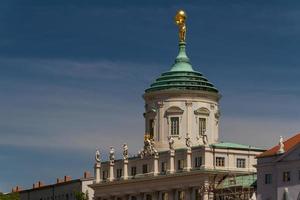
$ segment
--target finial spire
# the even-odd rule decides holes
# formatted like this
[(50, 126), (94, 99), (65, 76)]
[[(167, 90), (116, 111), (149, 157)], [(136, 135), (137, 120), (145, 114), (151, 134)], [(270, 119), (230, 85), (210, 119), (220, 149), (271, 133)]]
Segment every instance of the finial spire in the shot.
[(178, 26), (179, 30), (179, 53), (175, 60), (175, 62), (171, 69), (171, 71), (194, 71), (187, 55), (186, 54), (186, 44), (185, 39), (186, 41), (186, 23), (185, 25), (186, 17), (187, 17), (185, 11), (181, 10), (179, 10), (174, 18), (175, 22)]
[(185, 21), (187, 16), (186, 15), (185, 11), (181, 10), (179, 10), (176, 15), (175, 18), (175, 22), (178, 26), (179, 30), (179, 41), (181, 42), (185, 42), (186, 36), (186, 26)]

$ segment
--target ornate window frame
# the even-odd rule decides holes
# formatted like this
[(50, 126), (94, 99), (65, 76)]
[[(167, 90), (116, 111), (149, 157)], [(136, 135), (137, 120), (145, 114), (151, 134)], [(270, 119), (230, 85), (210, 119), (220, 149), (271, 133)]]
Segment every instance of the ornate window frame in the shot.
[[(210, 110), (204, 107), (202, 107), (198, 108), (198, 109), (194, 111), (195, 118), (196, 120), (196, 124), (198, 124), (197, 129), (198, 130), (197, 135), (199, 137), (205, 135), (207, 133), (208, 121), (210, 113)], [(198, 119), (203, 118), (205, 119), (205, 126), (206, 128), (203, 135), (199, 134), (201, 133), (200, 130), (200, 125), (199, 127), (200, 120)]]
[[(184, 111), (184, 110), (177, 106), (172, 106), (170, 107), (165, 111), (164, 116), (167, 120), (168, 128), (168, 135), (174, 137), (179, 137), (180, 139), (181, 131), (181, 124)], [(171, 132), (171, 117), (178, 117), (179, 119), (179, 134), (177, 135), (172, 135)]]

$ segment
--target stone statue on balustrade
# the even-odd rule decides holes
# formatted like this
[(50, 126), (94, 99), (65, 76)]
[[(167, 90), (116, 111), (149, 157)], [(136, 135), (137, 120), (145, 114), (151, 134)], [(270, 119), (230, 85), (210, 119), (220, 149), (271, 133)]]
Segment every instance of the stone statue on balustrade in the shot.
[(128, 153), (128, 147), (126, 143), (124, 143), (123, 146), (123, 158), (124, 160), (128, 160), (128, 156), (129, 158)]
[(169, 144), (169, 148), (170, 150), (174, 150), (174, 141), (173, 137), (169, 136), (168, 139)]
[(110, 147), (109, 158), (111, 164), (114, 164), (115, 158), (115, 151), (113, 147)]
[(186, 141), (186, 146), (188, 150), (191, 150), (192, 142), (190, 137), (188, 133), (185, 139)]
[(99, 150), (97, 148), (95, 154), (95, 159), (96, 163), (101, 163), (101, 155)]

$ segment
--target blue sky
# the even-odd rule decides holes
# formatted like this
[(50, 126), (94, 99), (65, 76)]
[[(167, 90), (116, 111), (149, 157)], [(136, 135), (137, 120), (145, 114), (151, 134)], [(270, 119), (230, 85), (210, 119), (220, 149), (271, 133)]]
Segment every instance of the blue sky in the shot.
[(187, 50), (194, 68), (204, 74), (221, 91), (221, 140), (231, 141), (263, 147), (269, 147), (276, 143), (280, 135), (288, 137), (300, 131), (300, 108), (299, 104), (300, 92), (300, 61), (299, 56), (300, 36), (300, 3), (296, 1), (213, 1), (127, 1), (81, 1), (77, 0), (27, 1), (7, 0), (0, 3), (0, 191), (8, 191), (17, 184), (27, 188), (39, 180), (52, 184), (58, 176), (70, 175), (76, 178), (81, 176), (84, 170), (92, 171), (94, 149), (98, 147), (105, 152), (112, 144), (119, 152), (123, 143), (127, 141), (131, 154), (135, 154), (142, 144), (144, 130), (142, 93), (160, 73), (169, 70), (177, 53), (177, 28), (173, 22), (173, 16), (179, 8), (185, 9), (188, 15)]

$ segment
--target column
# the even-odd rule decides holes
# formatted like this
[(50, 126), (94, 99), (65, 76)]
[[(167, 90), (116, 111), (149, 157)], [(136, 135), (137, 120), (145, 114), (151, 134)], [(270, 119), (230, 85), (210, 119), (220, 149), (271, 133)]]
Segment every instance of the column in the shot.
[(126, 180), (128, 179), (128, 159), (125, 159), (123, 162), (123, 179)]
[(170, 152), (170, 162), (169, 166), (170, 164), (169, 169), (169, 173), (172, 174), (175, 172), (175, 150), (174, 149), (170, 149), (169, 154)]
[(168, 193), (168, 200), (175, 200), (175, 194), (174, 196), (175, 190), (170, 190)]
[(152, 200), (159, 200), (159, 198), (160, 192), (158, 191), (154, 192), (153, 191)]
[(144, 200), (144, 193), (140, 193), (136, 195), (137, 199), (138, 200)]
[(192, 188), (186, 188), (184, 191), (184, 199), (187, 200), (192, 200)]
[(192, 151), (191, 148), (187, 148), (186, 157), (187, 155), (186, 160), (186, 171), (190, 171), (192, 167), (192, 157), (191, 159), (192, 155)]
[(110, 161), (109, 168), (109, 181), (113, 181), (114, 179), (114, 162)]
[(203, 195), (203, 200), (209, 200), (209, 187), (210, 189), (209, 185), (209, 181), (207, 180), (208, 179), (204, 180), (203, 188), (204, 186)]
[(95, 183), (100, 183), (101, 181), (101, 172), (100, 174), (101, 168), (101, 163), (100, 162), (96, 162), (94, 166), (94, 171)]
[(157, 152), (154, 156), (154, 176), (157, 176), (159, 173), (159, 156)]
[(190, 114), (191, 112), (190, 111), (191, 105), (192, 107), (192, 102), (190, 101), (186, 101), (186, 135), (191, 135), (191, 127), (190, 123), (191, 125), (190, 119), (191, 121)]
[(163, 138), (164, 138), (163, 131), (164, 133), (163, 129), (164, 125), (164, 118), (163, 114), (164, 116), (163, 107), (163, 102), (158, 102), (157, 105), (158, 105), (159, 113), (158, 123), (156, 124), (158, 124), (158, 128), (157, 141), (160, 141), (162, 137)]

